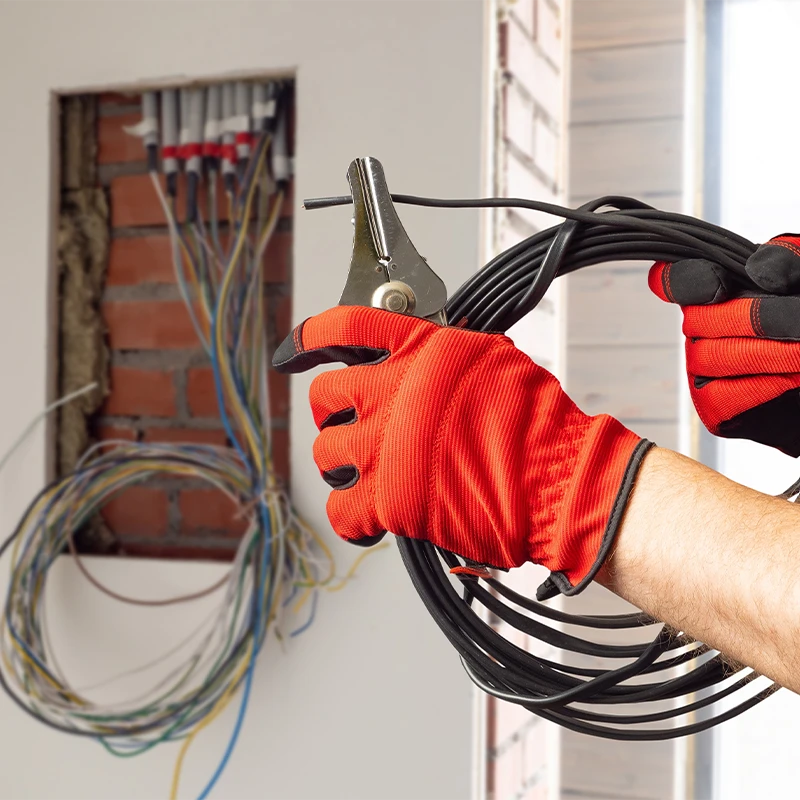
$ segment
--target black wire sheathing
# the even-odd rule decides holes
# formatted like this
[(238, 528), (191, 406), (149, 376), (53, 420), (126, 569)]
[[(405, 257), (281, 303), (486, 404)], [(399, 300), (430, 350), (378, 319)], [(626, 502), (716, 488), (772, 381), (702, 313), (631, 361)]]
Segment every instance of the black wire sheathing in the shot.
[[(521, 595), (494, 578), (450, 574), (450, 569), (466, 565), (463, 559), (423, 541), (398, 537), (397, 544), (413, 585), (441, 630), (458, 652), (469, 677), (485, 691), (572, 730), (615, 740), (663, 740), (699, 732), (748, 710), (778, 689), (747, 668), (733, 664), (715, 651), (641, 613), (614, 615), (574, 615)], [(535, 308), (555, 278), (595, 264), (613, 261), (674, 261), (680, 259), (707, 258), (723, 266), (743, 289), (755, 289), (744, 268), (757, 245), (725, 229), (684, 215), (660, 211), (642, 202), (625, 197), (602, 197), (575, 210), (544, 203), (514, 199), (442, 200), (392, 194), (394, 202), (452, 208), (523, 207), (566, 217), (566, 222), (529, 237), (495, 257), (452, 296), (447, 306), (448, 320), (473, 330), (504, 332)], [(499, 622), (532, 637), (539, 651), (545, 646), (555, 652), (547, 657), (516, 646), (497, 631)], [(609, 644), (591, 639), (592, 630), (640, 631), (644, 641), (636, 644)], [(307, 208), (351, 202), (349, 196), (306, 202)], [(689, 715), (701, 709), (713, 709), (698, 722)], [(453, 584), (460, 580), (461, 596)]]
[(174, 200), (177, 198), (178, 186), (178, 176), (177, 172), (171, 172), (166, 175), (166, 195)]
[(151, 173), (157, 173), (159, 164), (158, 155), (158, 145), (156, 144), (146, 146), (147, 170)]
[(187, 176), (187, 190), (186, 213), (186, 222), (192, 224), (197, 223), (199, 202), (198, 198), (200, 175), (195, 172), (189, 172)]

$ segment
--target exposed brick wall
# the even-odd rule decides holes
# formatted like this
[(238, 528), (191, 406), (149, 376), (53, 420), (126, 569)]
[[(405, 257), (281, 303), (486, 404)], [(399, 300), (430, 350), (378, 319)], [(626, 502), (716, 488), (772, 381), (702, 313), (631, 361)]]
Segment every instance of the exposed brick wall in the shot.
[[(564, 140), (564, 32), (567, 0), (509, 0), (500, 7), (496, 104), (496, 194), (557, 203), (564, 200), (564, 176), (562, 172)], [(490, 699), (487, 717), (487, 797), (491, 800), (548, 800), (559, 779), (552, 764), (548, 764), (548, 737), (558, 737), (558, 730), (519, 706)], [(518, 346), (543, 366), (554, 371), (561, 369), (559, 328), (561, 308), (559, 290), (549, 293), (535, 310), (508, 332)], [(557, 224), (558, 220), (541, 212), (522, 209), (497, 210), (493, 226), (495, 251), (504, 250), (539, 230)], [(516, 590), (530, 597), (547, 572), (528, 564), (502, 578)], [(519, 647), (534, 650), (542, 656), (554, 656), (529, 638), (503, 624), (497, 630)]]
[[(110, 358), (110, 394), (92, 422), (92, 432), (98, 440), (117, 439), (147, 442), (228, 444), (216, 401), (211, 366), (198, 341), (175, 282), (167, 225), (147, 172), (142, 141), (123, 130), (140, 119), (139, 98), (109, 93), (98, 97), (97, 148), (98, 181), (108, 193), (111, 215), (111, 247), (100, 312), (106, 327)], [(102, 537), (101, 549), (132, 555), (214, 558), (230, 558), (245, 527), (227, 497), (203, 484), (171, 478), (133, 487), (111, 501), (101, 514), (111, 536)], [(288, 195), (275, 235), (266, 251), (264, 270), (270, 349), (288, 333), (291, 319), (291, 191)], [(288, 430), (289, 378), (270, 372), (273, 455), (279, 475), (288, 480), (289, 462)], [(224, 194), (220, 189), (219, 218), (226, 218)], [(179, 215), (182, 198), (179, 186)]]

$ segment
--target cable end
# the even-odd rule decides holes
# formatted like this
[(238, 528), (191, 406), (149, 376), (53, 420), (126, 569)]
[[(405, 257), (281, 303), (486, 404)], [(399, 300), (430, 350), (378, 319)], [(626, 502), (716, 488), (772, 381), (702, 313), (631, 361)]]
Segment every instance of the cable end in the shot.
[(305, 210), (311, 210), (349, 204), (352, 203), (352, 197), (349, 195), (338, 196), (314, 198), (304, 199), (302, 206)]

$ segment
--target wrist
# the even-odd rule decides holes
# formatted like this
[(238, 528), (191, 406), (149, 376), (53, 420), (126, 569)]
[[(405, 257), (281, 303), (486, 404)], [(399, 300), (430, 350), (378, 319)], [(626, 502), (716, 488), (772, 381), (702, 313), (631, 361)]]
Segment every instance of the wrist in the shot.
[(644, 556), (643, 549), (648, 548), (652, 552), (655, 543), (640, 535), (647, 527), (647, 520), (652, 511), (650, 492), (654, 474), (664, 469), (669, 469), (671, 461), (682, 458), (671, 451), (653, 446), (643, 459), (611, 549), (595, 578), (598, 583), (619, 594), (625, 595), (624, 587), (628, 585), (638, 572)]
[(550, 544), (544, 558), (535, 559), (552, 571), (550, 577), (539, 593), (543, 596), (551, 596), (559, 592), (569, 595), (576, 594), (593, 580), (611, 551), (642, 462), (653, 444), (627, 429), (615, 419), (603, 415), (589, 418), (583, 438), (575, 454), (560, 506), (548, 533)]

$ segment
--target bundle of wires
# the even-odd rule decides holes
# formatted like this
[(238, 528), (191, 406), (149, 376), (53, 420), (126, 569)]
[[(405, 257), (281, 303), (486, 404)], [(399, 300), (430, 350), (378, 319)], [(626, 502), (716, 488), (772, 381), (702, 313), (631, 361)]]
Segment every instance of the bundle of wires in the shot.
[[(434, 619), (459, 654), (471, 681), (494, 697), (517, 704), (542, 717), (576, 731), (617, 740), (658, 740), (696, 733), (737, 715), (771, 695), (779, 687), (715, 651), (641, 613), (617, 615), (575, 615), (519, 594), (490, 573), (424, 541), (398, 538), (398, 547), (416, 589)], [(441, 208), (517, 207), (538, 210), (566, 219), (564, 223), (535, 234), (498, 255), (464, 284), (447, 303), (449, 323), (480, 331), (504, 332), (534, 309), (556, 277), (596, 264), (631, 260), (668, 261), (705, 257), (727, 269), (742, 289), (756, 289), (745, 273), (745, 262), (757, 246), (735, 233), (688, 216), (660, 211), (639, 201), (623, 197), (603, 197), (576, 209), (520, 199), (444, 200), (392, 194), (394, 202)], [(638, 644), (607, 644), (587, 636), (594, 631), (640, 631), (651, 638)], [(555, 654), (549, 658), (513, 643), (498, 631), (507, 627), (538, 640), (538, 648)], [(351, 202), (348, 196), (306, 201), (306, 209)], [(783, 494), (788, 498), (797, 495), (797, 485)]]
[[(11, 573), (0, 635), (0, 684), (19, 707), (50, 727), (74, 735), (94, 738), (115, 755), (129, 756), (144, 752), (160, 742), (183, 740), (171, 792), (176, 797), (181, 763), (193, 736), (219, 714), (241, 687), (241, 704), (231, 739), (220, 764), (199, 796), (206, 797), (222, 772), (238, 737), (250, 693), (256, 659), (270, 628), (279, 636), (293, 636), (305, 630), (313, 617), (319, 587), (340, 588), (330, 550), (293, 508), (274, 471), (271, 457), (265, 300), (262, 271), (265, 250), (276, 227), (286, 188), (269, 170), (270, 132), (262, 131), (253, 145), (251, 158), (240, 165), (237, 185), (228, 192), (228, 228), (217, 218), (216, 171), (208, 173), (210, 236), (198, 206), (188, 208), (186, 225), (176, 220), (176, 189), (168, 182), (166, 195), (155, 172), (150, 173), (169, 225), (178, 282), (200, 339), (211, 360), (223, 423), (232, 447), (102, 442), (87, 453), (72, 473), (50, 483), (34, 499), (0, 552), (11, 555)], [(206, 590), (163, 600), (128, 598), (102, 585), (82, 560), (77, 561), (84, 575), (114, 599), (150, 607), (185, 602), (219, 591), (220, 605), (205, 623), (161, 658), (128, 671), (120, 677), (150, 669), (179, 652), (188, 653), (178, 666), (159, 678), (146, 694), (114, 705), (98, 703), (72, 685), (59, 664), (48, 634), (46, 602), (49, 570), (65, 548), (74, 551), (73, 534), (111, 498), (133, 485), (165, 476), (200, 479), (230, 497), (249, 524), (227, 576)]]
[[(617, 615), (573, 615), (519, 594), (494, 577), (461, 574), (462, 596), (457, 595), (449, 576), (450, 569), (463, 565), (462, 560), (423, 541), (398, 540), (403, 560), (423, 601), (459, 654), (470, 678), (489, 695), (517, 704), (542, 717), (576, 731), (619, 740), (659, 740), (695, 733), (738, 715), (773, 693), (778, 687), (706, 646), (640, 613)], [(633, 260), (662, 261), (705, 257), (721, 265), (745, 288), (754, 288), (743, 267), (757, 245), (732, 232), (688, 216), (660, 211), (631, 198), (603, 197), (574, 210), (523, 200), (443, 201), (396, 196), (397, 201), (449, 207), (513, 206), (532, 208), (565, 217), (567, 222), (536, 234), (497, 256), (458, 290), (447, 304), (448, 320), (475, 330), (506, 331), (535, 307), (557, 276), (603, 262)], [(558, 651), (554, 658), (546, 658), (516, 646), (474, 612), (473, 605), (482, 605), (494, 618)], [(650, 639), (639, 644), (607, 644), (582, 637), (593, 630), (650, 631)], [(622, 713), (612, 713), (610, 707), (624, 705)], [(600, 661), (620, 666), (599, 668)]]

